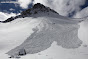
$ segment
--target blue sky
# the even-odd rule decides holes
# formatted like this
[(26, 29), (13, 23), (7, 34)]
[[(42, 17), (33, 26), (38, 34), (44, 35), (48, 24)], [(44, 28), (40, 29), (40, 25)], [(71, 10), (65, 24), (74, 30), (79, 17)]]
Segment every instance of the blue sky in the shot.
[[(0, 12), (7, 12), (7, 13), (12, 13), (13, 12), (13, 13), (20, 13), (22, 11), (26, 10), (27, 9), (32, 7), (32, 3), (29, 3), (28, 8), (23, 8), (20, 6), (20, 4), (14, 4), (14, 3), (0, 3)], [(51, 7), (54, 4), (51, 1), (55, 2), (53, 0), (50, 1), (50, 0), (47, 0), (47, 1), (49, 1), (48, 3), (45, 2), (46, 0), (41, 0), (41, 1), (40, 0), (34, 0), (34, 1), (40, 1), (39, 3), (41, 3), (57, 11), (58, 13), (61, 13), (62, 15), (71, 17), (74, 16), (74, 14), (78, 13), (75, 10), (69, 11), (68, 9), (67, 11), (69, 11), (69, 13), (67, 13), (65, 15), (63, 13), (65, 13), (65, 11), (64, 12), (63, 11), (60, 11), (58, 12), (58, 10), (55, 9), (56, 4), (54, 7)], [(78, 8), (80, 8), (80, 10), (83, 10), (84, 8), (88, 7), (88, 0), (85, 1), (85, 4), (81, 5), (78, 6)], [(7, 0), (0, 0), (0, 1), (7, 1)], [(11, 1), (16, 1), (16, 0), (11, 0)], [(60, 2), (60, 0), (55, 0)], [(47, 4), (52, 4), (51, 6)], [(63, 13), (60, 12), (63, 12)], [(67, 9), (65, 8), (65, 9)], [(26, 0), (25, 0), (26, 1)], [(68, 1), (69, 1), (69, 0)], [(81, 1), (81, 0), (80, 0)], [(59, 6), (60, 7), (60, 6)], [(63, 6), (62, 6), (63, 7)], [(64, 8), (63, 8), (64, 9)], [(61, 9), (62, 10), (62, 9)]]
[(88, 0), (86, 0), (85, 4), (81, 6), (82, 9), (88, 7)]
[[(9, 12), (18, 13), (21, 11), (26, 10), (22, 8), (18, 5), (20, 4), (8, 3), (1, 3), (0, 6), (0, 11), (2, 12), (6, 12), (11, 13)], [(28, 8), (29, 8), (33, 5), (30, 4)], [(12, 10), (9, 9), (14, 9)]]

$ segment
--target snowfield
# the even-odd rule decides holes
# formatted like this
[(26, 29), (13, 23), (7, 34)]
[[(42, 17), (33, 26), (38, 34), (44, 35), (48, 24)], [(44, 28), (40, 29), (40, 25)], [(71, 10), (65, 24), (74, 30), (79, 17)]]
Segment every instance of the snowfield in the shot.
[[(54, 11), (40, 4), (36, 4), (33, 8), (35, 9), (32, 9), (28, 10), (21, 15), (23, 18), (20, 17), (10, 22), (2, 23), (0, 23), (0, 58), (3, 59), (88, 59), (88, 28), (88, 17), (77, 19), (65, 17), (60, 15)], [(23, 49), (25, 49), (26, 53), (27, 54), (22, 56), (18, 53), (22, 53), (19, 51)], [(1, 18), (0, 20), (4, 19), (6, 18), (0, 17)], [(36, 14), (35, 10), (36, 11), (37, 9), (37, 14)], [(27, 15), (30, 13), (32, 15)]]
[[(36, 27), (37, 26), (38, 22), (36, 20), (32, 20), (32, 18), (26, 18), (26, 19), (22, 19), (22, 20), (21, 19), (17, 19), (16, 21), (14, 21), (10, 23), (6, 23), (6, 24), (4, 24), (2, 23), (0, 24), (0, 37), (1, 39), (0, 39), (0, 56), (5, 53), (8, 52), (10, 50), (16, 47), (16, 46), (18, 46), (21, 44), (26, 40), (27, 37), (29, 37), (31, 35), (31, 33), (33, 33), (32, 28)], [(17, 21), (17, 20), (19, 20)], [(27, 22), (29, 22), (27, 23)], [(22, 21), (23, 20), (23, 21)], [(32, 21), (31, 20), (32, 20)], [(20, 22), (19, 21), (20, 21)], [(0, 58), (1, 58), (1, 57)]]
[(29, 37), (28, 36), (27, 40), (24, 41), (24, 43), (14, 49), (12, 49), (12, 50), (8, 52), (8, 54), (13, 55), (17, 55), (20, 49), (24, 49), (22, 48), (27, 49), (25, 50), (29, 52), (26, 52), (30, 54), (35, 53), (36, 53), (46, 49), (50, 47), (53, 41), (59, 42), (57, 44), (65, 48), (79, 48), (77, 47), (81, 46), (82, 42), (78, 37), (77, 35), (79, 34), (77, 34), (79, 26), (77, 25), (78, 24), (73, 22), (75, 21), (72, 22), (68, 20), (66, 22), (65, 19), (61, 19), (49, 17), (42, 18), (44, 17), (39, 17), (35, 19), (38, 21), (42, 21), (37, 25), (39, 26), (37, 26), (33, 29), (34, 33)]
[[(11, 55), (14, 55), (19, 52), (19, 49), (24, 48), (25, 48), (28, 54), (24, 56), (23, 56), (19, 59), (30, 59), (28, 58), (35, 59), (42, 59), (40, 58), (49, 59), (59, 59), (57, 58), (64, 59), (69, 59), (67, 58), (75, 59), (73, 58), (78, 59), (85, 59), (83, 58), (87, 59), (88, 56), (87, 55), (88, 52), (87, 51), (88, 47), (84, 47), (84, 44), (87, 45), (87, 37), (86, 39), (87, 35), (86, 37), (82, 37), (79, 33), (85, 34), (83, 33), (87, 34), (87, 33), (86, 30), (87, 32), (86, 28), (88, 27), (85, 28), (83, 28), (84, 25), (81, 24), (86, 22), (79, 23), (81, 26), (78, 25), (78, 22), (72, 21), (74, 20), (71, 21), (63, 19), (48, 17), (41, 17), (35, 18), (27, 17), (25, 18), (20, 18), (8, 23), (1, 23), (0, 26), (0, 38), (1, 36), (0, 45), (1, 45), (0, 48), (3, 48), (1, 49), (0, 50), (0, 58), (5, 59), (10, 59), (8, 58), (10, 54)], [(7, 51), (9, 55), (8, 56), (7, 54), (4, 53), (7, 53)], [(86, 31), (85, 32), (83, 32), (85, 29)], [(86, 38), (85, 40), (83, 39)], [(79, 39), (78, 37), (79, 35)], [(14, 57), (13, 59), (15, 59)], [(65, 56), (67, 57), (64, 57)]]

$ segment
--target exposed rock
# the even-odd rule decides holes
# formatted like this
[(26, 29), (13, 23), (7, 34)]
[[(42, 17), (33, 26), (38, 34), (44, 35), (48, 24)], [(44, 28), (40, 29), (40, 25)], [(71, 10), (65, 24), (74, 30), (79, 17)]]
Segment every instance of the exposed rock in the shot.
[[(18, 18), (22, 18), (29, 17), (32, 15), (42, 13), (52, 12), (58, 14), (60, 13), (57, 13), (57, 12), (53, 10), (48, 7), (47, 7), (42, 4), (38, 3), (33, 6), (33, 7), (22, 12), (20, 13), (22, 14), (14, 17), (11, 17), (4, 21), (0, 21), (0, 22), (5, 23), (10, 22)], [(49, 13), (48, 14), (49, 16)]]
[(24, 49), (20, 49), (19, 52), (18, 56), (19, 54), (19, 56), (26, 55), (26, 50)]

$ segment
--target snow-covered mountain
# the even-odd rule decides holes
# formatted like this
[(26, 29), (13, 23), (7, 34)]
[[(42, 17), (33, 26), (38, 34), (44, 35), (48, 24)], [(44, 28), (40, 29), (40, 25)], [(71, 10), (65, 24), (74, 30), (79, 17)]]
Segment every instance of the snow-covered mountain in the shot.
[[(87, 59), (88, 56), (83, 54), (87, 54), (88, 52), (87, 53), (88, 46), (87, 48), (88, 43), (86, 42), (88, 42), (85, 38), (85, 40), (80, 38), (79, 34), (78, 32), (84, 33), (80, 31), (78, 31), (80, 28), (80, 27), (82, 28), (83, 27), (78, 24), (86, 23), (85, 22), (87, 18), (88, 20), (88, 17), (83, 18), (79, 19), (70, 18), (59, 15), (60, 14), (55, 11), (39, 3), (36, 4), (32, 7), (34, 8), (28, 9), (25, 11), (24, 11), (19, 15), (15, 17), (8, 18), (7, 20), (3, 21), (1, 21), (0, 26), (0, 33), (1, 31), (0, 35), (1, 39), (0, 42), (4, 42), (2, 43), (0, 43), (3, 46), (1, 51), (0, 52), (2, 52), (3, 55), (3, 53), (2, 51), (7, 54), (11, 56), (10, 58), (20, 58), (20, 56), (25, 55), (27, 55), (22, 58), (29, 59), (29, 58), (32, 59), (39, 59), (41, 58), (41, 54), (40, 56), (36, 53), (41, 53), (43, 58), (43, 54), (49, 54), (45, 57), (44, 58), (47, 59), (51, 59), (49, 58), (58, 59), (70, 59), (68, 58), (75, 59)], [(35, 58), (33, 58), (30, 56), (29, 56), (30, 54), (34, 55)], [(65, 55), (67, 56), (63, 57), (65, 53)], [(7, 48), (5, 48), (6, 46), (7, 44)], [(4, 58), (3, 56), (0, 57)], [(85, 50), (82, 50), (83, 49)], [(5, 50), (7, 51), (4, 51)]]
[[(13, 17), (11, 17), (4, 21), (0, 21), (0, 22), (5, 23), (10, 22), (18, 18), (33, 17), (41, 17), (49, 15), (47, 16), (51, 17), (57, 17), (55, 18), (60, 17), (64, 18), (62, 17), (67, 18), (67, 17), (62, 16), (58, 15), (60, 14), (58, 13), (52, 9), (50, 9), (50, 8), (43, 5), (43, 4), (38, 3), (33, 6), (33, 7), (22, 12), (21, 13), (20, 15)], [(68, 19), (70, 19), (69, 17)], [(83, 20), (82, 18), (81, 20)], [(74, 20), (74, 19), (73, 18), (73, 20)]]
[[(19, 15), (15, 17), (11, 17), (11, 18), (9, 18), (6, 20), (5, 21), (0, 21), (4, 23), (6, 23), (9, 22), (15, 19), (17, 19), (17, 18), (24, 18), (24, 17), (40, 17), (40, 16), (46, 16), (46, 15), (51, 16), (53, 17), (54, 16), (54, 17), (59, 14), (57, 12), (51, 9), (49, 7), (46, 7), (44, 5), (41, 4), (40, 3), (36, 4), (33, 6), (34, 7), (26, 10), (25, 11), (21, 12), (21, 15)], [(48, 14), (52, 14), (53, 13), (54, 15), (53, 16)], [(47, 14), (45, 15), (45, 14)]]

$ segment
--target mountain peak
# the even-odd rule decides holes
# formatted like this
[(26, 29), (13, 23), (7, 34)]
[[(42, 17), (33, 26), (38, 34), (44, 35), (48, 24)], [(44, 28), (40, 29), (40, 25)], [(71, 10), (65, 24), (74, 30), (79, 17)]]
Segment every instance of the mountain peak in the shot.
[(22, 14), (14, 17), (8, 18), (8, 19), (4, 21), (0, 21), (0, 22), (5, 23), (13, 21), (14, 19), (27, 17), (34, 17), (36, 15), (37, 17), (44, 16), (48, 15), (46, 16), (54, 14), (52, 15), (59, 15), (59, 13), (58, 13), (52, 9), (50, 9), (50, 8), (43, 5), (43, 4), (38, 3), (33, 6), (33, 7), (22, 12), (20, 13)]
[(46, 7), (42, 4), (38, 3), (33, 6), (34, 9), (39, 8), (44, 8)]
[(42, 4), (38, 3), (33, 6), (33, 7), (22, 12), (21, 15), (26, 16), (30, 16), (32, 14), (45, 13), (50, 12), (50, 11), (54, 13), (59, 14), (57, 12), (53, 10), (48, 7), (47, 7)]

